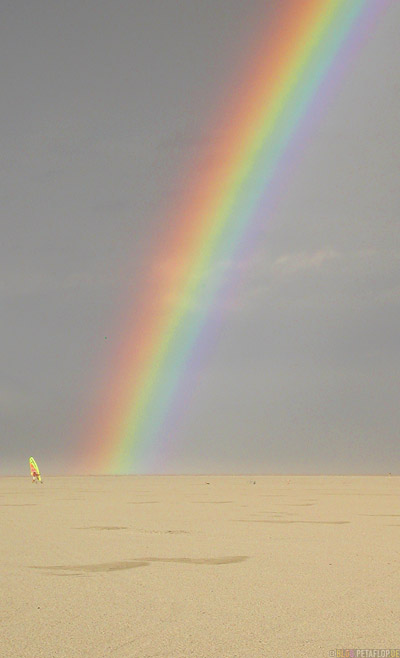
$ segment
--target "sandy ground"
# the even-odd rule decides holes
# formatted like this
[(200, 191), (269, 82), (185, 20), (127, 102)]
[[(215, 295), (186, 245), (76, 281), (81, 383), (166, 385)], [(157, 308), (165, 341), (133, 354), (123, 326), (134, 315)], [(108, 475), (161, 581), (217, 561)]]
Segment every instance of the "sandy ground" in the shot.
[(194, 658), (327, 657), (337, 649), (400, 649), (400, 477), (284, 477), (216, 476), (134, 477), (47, 477), (42, 486), (27, 478), (0, 477), (0, 584), (1, 656), (9, 658), (65, 657)]

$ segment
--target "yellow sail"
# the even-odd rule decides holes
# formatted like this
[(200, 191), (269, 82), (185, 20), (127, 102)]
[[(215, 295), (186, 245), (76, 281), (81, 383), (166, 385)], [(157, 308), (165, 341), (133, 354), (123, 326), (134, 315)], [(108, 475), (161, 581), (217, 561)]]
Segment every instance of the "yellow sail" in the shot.
[(41, 483), (42, 481), (39, 469), (36, 462), (33, 457), (30, 457), (29, 460), (30, 469), (32, 477), (37, 478)]

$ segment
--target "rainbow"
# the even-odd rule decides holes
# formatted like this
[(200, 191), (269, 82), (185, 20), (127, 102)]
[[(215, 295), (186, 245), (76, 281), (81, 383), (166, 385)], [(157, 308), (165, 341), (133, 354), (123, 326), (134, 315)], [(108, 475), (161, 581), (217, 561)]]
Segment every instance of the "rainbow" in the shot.
[(148, 281), (139, 307), (133, 309), (110, 374), (103, 381), (104, 392), (85, 428), (79, 459), (79, 470), (104, 473), (130, 473), (155, 464), (151, 454), (160, 451), (162, 443), (168, 440), (167, 424), (180, 396), (185, 394), (187, 374), (193, 366), (200, 335), (218, 307), (217, 301), (232, 276), (232, 265), (262, 216), (264, 223), (295, 157), (295, 149), (312, 121), (317, 98), (325, 99), (335, 72), (345, 69), (353, 49), (370, 30), (380, 12), (391, 3), (380, 0), (282, 0), (259, 41), (260, 45), (248, 60), (243, 84), (236, 85), (236, 93), (222, 109), (215, 133), (218, 137), (214, 147), (203, 161), (194, 165), (192, 175), (183, 183), (187, 192), (176, 207), (168, 209), (166, 215), (173, 218), (173, 228), (156, 249), (146, 274)]

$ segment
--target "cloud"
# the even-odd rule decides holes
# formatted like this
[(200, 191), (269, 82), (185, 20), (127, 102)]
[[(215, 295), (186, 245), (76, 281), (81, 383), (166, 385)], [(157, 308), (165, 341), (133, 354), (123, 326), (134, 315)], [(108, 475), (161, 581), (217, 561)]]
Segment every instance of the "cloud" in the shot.
[(225, 307), (233, 312), (257, 310), (261, 302), (282, 309), (288, 306), (292, 308), (303, 306), (317, 308), (326, 307), (327, 301), (338, 309), (345, 309), (359, 307), (395, 304), (399, 303), (400, 291), (399, 268), (400, 252), (395, 249), (385, 249), (367, 248), (340, 250), (330, 247), (322, 246), (318, 249), (287, 252), (275, 255), (266, 247), (253, 256), (231, 265), (239, 272), (238, 283), (230, 298), (223, 301)]
[(298, 252), (285, 254), (277, 258), (272, 265), (273, 274), (281, 274), (288, 275), (295, 274), (301, 271), (314, 270), (319, 270), (326, 263), (333, 260), (339, 259), (341, 256), (338, 252), (332, 249), (322, 249), (312, 252)]

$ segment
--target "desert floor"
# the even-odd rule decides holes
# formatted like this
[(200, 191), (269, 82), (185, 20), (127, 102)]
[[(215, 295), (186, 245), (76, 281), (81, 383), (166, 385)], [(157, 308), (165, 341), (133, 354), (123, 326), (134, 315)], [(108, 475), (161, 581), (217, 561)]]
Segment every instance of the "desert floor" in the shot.
[(45, 657), (197, 658), (326, 657), (336, 655), (336, 649), (400, 649), (400, 477), (244, 476), (125, 476), (117, 477), (49, 477), (41, 484), (32, 484), (29, 477), (0, 477), (0, 613), (1, 635), (0, 654), (6, 658)]

